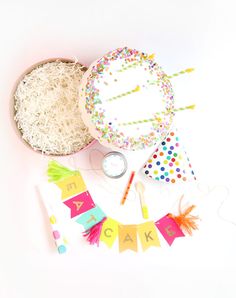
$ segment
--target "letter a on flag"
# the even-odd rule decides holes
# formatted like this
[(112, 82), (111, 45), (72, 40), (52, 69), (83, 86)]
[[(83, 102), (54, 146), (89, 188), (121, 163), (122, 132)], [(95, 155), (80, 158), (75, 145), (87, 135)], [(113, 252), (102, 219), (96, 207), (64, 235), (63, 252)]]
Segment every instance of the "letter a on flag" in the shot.
[(71, 212), (71, 218), (75, 217), (95, 207), (95, 205), (93, 201), (89, 192), (87, 191), (86, 191), (70, 199), (63, 202), (66, 206), (70, 208)]
[(137, 252), (137, 230), (136, 225), (119, 225), (119, 251), (121, 252), (126, 250), (129, 249), (134, 251)]

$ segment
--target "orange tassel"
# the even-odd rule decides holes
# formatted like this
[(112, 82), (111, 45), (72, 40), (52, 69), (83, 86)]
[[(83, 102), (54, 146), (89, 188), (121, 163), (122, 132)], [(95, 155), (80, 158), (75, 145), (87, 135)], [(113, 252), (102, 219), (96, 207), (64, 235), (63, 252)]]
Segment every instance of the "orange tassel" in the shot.
[(199, 218), (200, 217), (189, 214), (193, 211), (192, 210), (197, 206), (193, 205), (192, 205), (188, 207), (183, 211), (180, 209), (182, 209), (181, 205), (183, 197), (183, 194), (181, 198), (180, 197), (179, 208), (179, 215), (177, 216), (175, 216), (171, 214), (169, 214), (170, 217), (174, 219), (177, 224), (187, 233), (190, 235), (192, 235), (192, 231), (198, 229), (198, 226), (196, 222)]

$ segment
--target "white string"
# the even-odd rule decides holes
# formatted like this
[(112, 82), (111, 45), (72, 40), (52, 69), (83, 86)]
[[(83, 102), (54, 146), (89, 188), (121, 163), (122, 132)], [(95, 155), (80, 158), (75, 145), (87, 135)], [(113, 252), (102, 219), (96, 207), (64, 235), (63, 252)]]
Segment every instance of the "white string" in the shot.
[[(77, 158), (77, 154), (72, 155), (70, 159), (68, 160), (72, 163), (71, 166), (75, 169), (77, 169), (83, 171), (93, 171), (95, 175), (99, 178), (99, 187), (104, 190), (108, 193), (112, 195), (120, 195), (121, 199), (123, 195), (125, 190), (126, 189), (121, 189), (112, 183), (112, 185), (108, 180), (113, 178), (107, 178), (103, 173), (103, 171), (101, 167), (99, 168), (95, 168), (94, 165), (92, 158), (93, 158), (93, 154), (96, 152), (101, 154), (102, 158), (105, 156), (105, 153), (98, 149), (91, 149), (88, 156), (90, 167), (88, 168), (83, 168), (79, 166), (78, 165)], [(127, 200), (131, 201), (136, 200), (137, 196), (136, 192), (130, 188), (129, 195), (127, 199)]]
[(223, 206), (228, 198), (230, 193), (229, 189), (225, 186), (217, 186), (219, 187), (223, 187), (226, 191), (226, 195), (225, 197), (220, 204), (217, 210), (217, 214), (220, 219), (235, 226), (236, 226), (236, 222), (234, 222), (226, 218), (221, 215), (221, 210)]

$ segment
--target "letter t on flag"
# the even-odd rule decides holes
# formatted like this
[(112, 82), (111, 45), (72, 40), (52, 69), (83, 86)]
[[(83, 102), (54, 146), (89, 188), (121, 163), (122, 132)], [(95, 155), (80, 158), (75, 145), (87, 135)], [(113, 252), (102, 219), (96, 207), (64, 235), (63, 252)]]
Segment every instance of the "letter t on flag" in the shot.
[(163, 217), (156, 222), (155, 223), (156, 226), (159, 230), (169, 245), (171, 246), (176, 237), (184, 237), (185, 235), (175, 221), (167, 214), (167, 215)]
[(105, 213), (102, 211), (100, 207), (96, 205), (95, 207), (89, 210), (81, 215), (80, 216), (80, 217), (75, 220), (78, 223), (84, 226), (84, 229), (87, 230), (89, 229), (99, 222), (105, 217), (106, 217)]

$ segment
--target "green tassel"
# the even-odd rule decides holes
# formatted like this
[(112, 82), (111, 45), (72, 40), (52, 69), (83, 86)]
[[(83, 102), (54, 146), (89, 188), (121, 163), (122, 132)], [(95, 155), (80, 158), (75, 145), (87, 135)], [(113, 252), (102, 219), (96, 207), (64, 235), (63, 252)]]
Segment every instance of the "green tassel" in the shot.
[(65, 167), (57, 162), (53, 160), (54, 161), (49, 161), (48, 166), (47, 173), (49, 182), (57, 182), (71, 176), (79, 175), (80, 174), (79, 171), (73, 171), (68, 168)]

